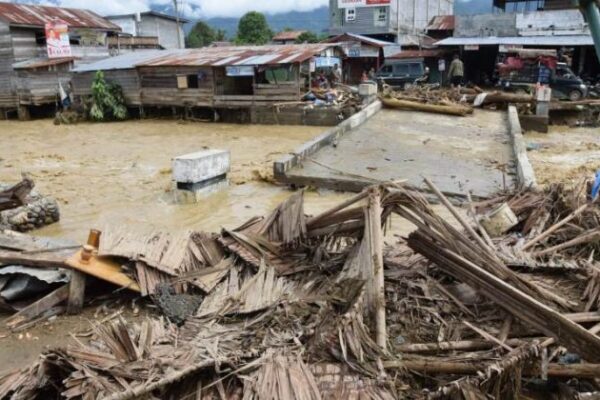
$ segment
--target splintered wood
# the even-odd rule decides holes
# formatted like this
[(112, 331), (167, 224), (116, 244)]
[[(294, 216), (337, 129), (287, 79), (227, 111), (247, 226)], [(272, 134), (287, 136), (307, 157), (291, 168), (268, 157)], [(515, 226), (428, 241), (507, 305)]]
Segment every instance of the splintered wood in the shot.
[[(428, 179), (426, 183), (456, 221), (441, 219), (422, 195), (398, 184), (375, 186), (316, 216), (305, 216), (303, 192), (295, 193), (267, 216), (253, 218), (236, 229), (224, 230), (219, 234), (149, 232), (137, 234), (125, 228), (104, 230), (97, 261), (108, 263), (139, 285), (143, 296), (149, 295), (171, 322), (162, 317), (133, 325), (122, 320), (95, 323), (89, 343), (78, 342), (73, 348), (47, 350), (33, 366), (0, 377), (0, 399), (56, 398), (120, 400), (140, 398), (324, 399), (328, 398), (373, 399), (483, 399), (544, 398), (557, 384), (574, 398), (584, 391), (600, 391), (600, 311), (600, 275), (598, 241), (587, 234), (600, 230), (599, 207), (585, 197), (586, 190), (554, 187), (545, 192), (521, 192), (471, 205), (475, 215), (507, 202), (520, 222), (500, 237), (490, 239), (476, 219), (465, 219)], [(383, 230), (393, 213), (416, 226), (416, 230), (396, 243), (385, 243)], [(51, 307), (69, 292), (62, 288), (40, 302)], [(31, 306), (20, 314), (39, 314), (39, 309)]]

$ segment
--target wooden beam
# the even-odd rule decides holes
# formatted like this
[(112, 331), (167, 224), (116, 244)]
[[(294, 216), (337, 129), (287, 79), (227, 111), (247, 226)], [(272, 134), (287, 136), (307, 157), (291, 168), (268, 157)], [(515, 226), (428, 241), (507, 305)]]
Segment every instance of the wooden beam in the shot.
[(66, 300), (69, 295), (69, 284), (64, 284), (62, 286), (26, 307), (7, 319), (4, 323), (11, 329), (16, 329), (18, 326), (39, 316), (51, 308)]
[(70, 273), (69, 291), (67, 309), (67, 314), (78, 314), (81, 310), (83, 306), (85, 295), (86, 275), (83, 273), (76, 270), (71, 270)]

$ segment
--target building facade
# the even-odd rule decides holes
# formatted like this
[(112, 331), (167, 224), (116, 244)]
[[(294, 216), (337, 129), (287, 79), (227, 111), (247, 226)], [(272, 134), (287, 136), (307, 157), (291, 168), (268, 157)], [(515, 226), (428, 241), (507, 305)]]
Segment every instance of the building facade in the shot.
[(345, 33), (351, 33), (371, 36), (390, 41), (402, 42), (402, 37), (421, 34), (432, 19), (440, 15), (452, 15), (454, 8), (454, 0), (330, 0), (330, 27), (329, 31), (330, 35), (339, 35)]
[(106, 18), (121, 28), (123, 33), (128, 34), (134, 37), (153, 37), (158, 38), (158, 44), (165, 49), (176, 49), (185, 47), (185, 42), (183, 26), (188, 20), (152, 11), (122, 15), (107, 16)]
[[(109, 57), (108, 37), (116, 34), (121, 30), (118, 26), (88, 10), (19, 4), (0, 2), (0, 117), (18, 109), (21, 116), (27, 117), (28, 107), (55, 103), (60, 84), (64, 86), (68, 83), (68, 72), (73, 65), (92, 62)], [(45, 28), (45, 23), (63, 21), (68, 27), (71, 56), (60, 58), (48, 58)]]

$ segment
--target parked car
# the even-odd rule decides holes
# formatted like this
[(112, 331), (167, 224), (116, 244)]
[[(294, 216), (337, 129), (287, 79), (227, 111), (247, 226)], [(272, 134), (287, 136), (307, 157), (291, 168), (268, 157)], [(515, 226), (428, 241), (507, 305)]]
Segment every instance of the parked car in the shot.
[(585, 82), (572, 71), (567, 64), (558, 62), (555, 56), (547, 51), (542, 50), (528, 49), (526, 54), (522, 54), (515, 56), (505, 56), (503, 60), (497, 64), (497, 74), (499, 78), (499, 84), (504, 90), (519, 93), (533, 93), (538, 82), (550, 86), (554, 99), (567, 99), (573, 101), (580, 100), (588, 96), (589, 89)]
[(376, 76), (378, 83), (384, 83), (395, 89), (404, 89), (405, 87), (414, 83), (426, 74), (426, 70), (423, 59), (407, 59), (403, 60), (386, 60), (383, 66), (377, 71)]

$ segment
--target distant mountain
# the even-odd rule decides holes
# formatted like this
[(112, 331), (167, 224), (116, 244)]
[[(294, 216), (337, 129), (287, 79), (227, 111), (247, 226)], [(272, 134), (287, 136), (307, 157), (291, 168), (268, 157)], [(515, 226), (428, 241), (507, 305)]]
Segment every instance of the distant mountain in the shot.
[[(297, 30), (309, 30), (317, 33), (321, 33), (328, 29), (329, 19), (328, 7), (321, 7), (314, 10), (305, 12), (291, 11), (291, 12), (275, 14), (265, 14), (268, 24), (274, 32), (278, 32), (287, 28), (291, 28)], [(230, 18), (216, 17), (205, 21), (214, 28), (226, 30), (228, 38), (232, 38), (236, 35), (239, 18)], [(188, 24), (190, 29), (192, 24)]]

